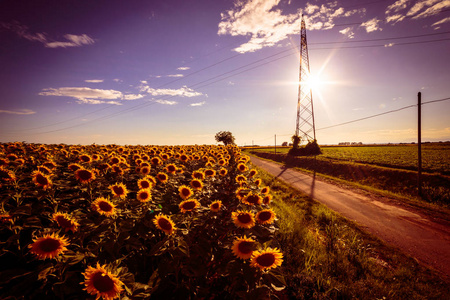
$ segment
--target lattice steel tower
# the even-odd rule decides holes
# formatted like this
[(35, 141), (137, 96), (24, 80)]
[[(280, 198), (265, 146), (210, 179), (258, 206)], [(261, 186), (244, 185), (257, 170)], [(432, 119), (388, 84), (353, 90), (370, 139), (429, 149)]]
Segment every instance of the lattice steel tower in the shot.
[(305, 21), (302, 14), (301, 24), (300, 55), (299, 82), (296, 128), (295, 135), (301, 137), (301, 142), (306, 141), (308, 142), (316, 139), (314, 117), (312, 93), (311, 88), (307, 83), (310, 73), (308, 52)]

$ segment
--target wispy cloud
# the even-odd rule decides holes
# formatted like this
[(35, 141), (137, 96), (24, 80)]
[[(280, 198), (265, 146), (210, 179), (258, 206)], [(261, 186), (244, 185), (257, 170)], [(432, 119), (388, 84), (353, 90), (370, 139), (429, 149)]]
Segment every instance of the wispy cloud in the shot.
[(188, 70), (191, 68), (189, 67), (181, 67), (177, 68), (177, 70), (182, 70), (180, 71)]
[[(417, 19), (429, 17), (436, 15), (445, 9), (450, 8), (450, 0), (420, 0), (416, 1), (406, 0), (399, 0), (388, 6), (385, 11), (386, 17), (386, 22), (395, 24), (396, 23), (404, 20), (405, 16), (413, 19)], [(447, 18), (444, 18), (444, 19), (435, 23), (440, 23), (434, 26), (444, 23)], [(439, 22), (444, 21), (441, 23)]]
[(92, 79), (90, 80), (85, 80), (85, 82), (90, 83), (101, 83), (105, 81), (102, 79)]
[(133, 100), (142, 98), (145, 96), (138, 94), (139, 95), (129, 94), (124, 95), (122, 92), (115, 90), (93, 89), (86, 87), (63, 87), (59, 88), (50, 88), (44, 89), (38, 94), (44, 96), (59, 96), (75, 98), (77, 101), (77, 103), (92, 104), (109, 104), (122, 105), (121, 100)]
[(93, 44), (95, 43), (94, 39), (85, 34), (79, 35), (70, 34), (66, 34), (62, 37), (64, 37), (65, 41), (56, 41), (53, 39), (49, 38), (47, 33), (33, 33), (28, 27), (17, 22), (11, 23), (7, 23), (1, 22), (0, 26), (15, 33), (22, 38), (26, 39), (30, 41), (36, 41), (41, 43), (45, 45), (45, 47), (52, 48), (64, 47), (62, 48), (71, 47), (76, 47)]
[(354, 38), (354, 32), (352, 31), (352, 27), (347, 27), (347, 28), (340, 30), (339, 33), (340, 33), (347, 36), (349, 38)]
[(164, 100), (157, 99), (159, 100), (155, 100), (155, 102), (165, 105), (174, 105), (178, 103), (179, 102), (174, 101)]
[(151, 95), (154, 96), (170, 96), (189, 97), (193, 97), (205, 95), (203, 93), (194, 91), (193, 89), (189, 88), (186, 86), (184, 86), (178, 89), (155, 89), (144, 85), (140, 87), (140, 91), (142, 92), (146, 92)]
[(17, 110), (0, 110), (0, 113), (12, 114), (19, 115), (28, 115), (35, 114), (36, 112), (29, 109), (19, 109)]
[(206, 103), (204, 100), (203, 102), (193, 103), (190, 104), (190, 106), (194, 107), (198, 106), (202, 106)]
[(284, 40), (291, 34), (298, 34), (300, 29), (301, 13), (305, 13), (305, 21), (308, 30), (328, 30), (335, 26), (334, 19), (350, 16), (354, 14), (364, 14), (366, 9), (356, 9), (347, 11), (342, 7), (338, 7), (337, 1), (330, 2), (320, 5), (312, 4), (308, 2), (303, 10), (299, 8), (296, 13), (290, 14), (283, 14), (281, 10), (277, 8), (281, 0), (251, 0), (246, 2), (242, 1), (237, 1), (233, 9), (227, 11), (221, 14), (221, 21), (218, 25), (218, 34), (223, 35), (228, 34), (234, 36), (250, 36), (250, 40), (233, 50), (242, 53), (253, 52), (266, 47), (271, 47)]

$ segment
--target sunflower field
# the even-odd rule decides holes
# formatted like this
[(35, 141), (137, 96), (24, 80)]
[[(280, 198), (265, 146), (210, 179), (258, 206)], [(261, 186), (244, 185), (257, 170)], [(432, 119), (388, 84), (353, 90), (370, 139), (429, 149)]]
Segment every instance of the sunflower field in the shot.
[(183, 146), (49, 145), (18, 143), (0, 144), (0, 193), (1, 197), (0, 218), (0, 293), (3, 299), (235, 299), (280, 298), (286, 282), (280, 269), (284, 258), (274, 236), (277, 231), (275, 212), (271, 208), (270, 188), (263, 185), (257, 171), (249, 167), (249, 158), (234, 146)]

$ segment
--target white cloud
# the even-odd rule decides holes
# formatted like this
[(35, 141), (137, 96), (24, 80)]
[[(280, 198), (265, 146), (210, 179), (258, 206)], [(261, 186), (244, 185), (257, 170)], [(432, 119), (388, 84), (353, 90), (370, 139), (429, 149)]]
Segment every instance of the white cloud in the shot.
[(382, 28), (379, 27), (378, 23), (381, 21), (376, 18), (374, 18), (370, 20), (361, 24), (360, 26), (365, 28), (367, 33), (379, 30), (382, 31)]
[(153, 96), (171, 96), (190, 97), (194, 97), (203, 95), (202, 93), (194, 91), (193, 89), (189, 88), (186, 86), (184, 86), (178, 89), (157, 89), (151, 88), (148, 86), (141, 86), (140, 88), (141, 92), (146, 92), (152, 95)]
[(391, 47), (395, 45), (395, 43), (388, 43), (390, 44), (385, 44), (384, 47)]
[(155, 102), (165, 105), (174, 105), (178, 103), (179, 102), (174, 101), (164, 100), (155, 100)]
[[(232, 36), (246, 36), (250, 39), (245, 43), (233, 50), (240, 53), (253, 52), (266, 47), (271, 47), (284, 40), (291, 34), (298, 34), (300, 29), (301, 15), (302, 10), (300, 8), (296, 13), (290, 14), (285, 14), (277, 7), (281, 0), (250, 0), (248, 1), (237, 1), (233, 9), (231, 9), (221, 14), (221, 21), (218, 25), (218, 34), (223, 35), (228, 34)], [(366, 9), (359, 9), (346, 12), (343, 7), (338, 7), (338, 1), (333, 1), (319, 6), (308, 2), (303, 10), (306, 26), (308, 30), (328, 30), (335, 26), (334, 20), (341, 17), (348, 16), (358, 13), (364, 14)]]
[(347, 36), (347, 37), (352, 39), (353, 37), (354, 39), (354, 32), (352, 31), (352, 27), (347, 27), (347, 28), (340, 30), (339, 33), (340, 33)]
[(64, 35), (65, 41), (50, 41), (46, 33), (32, 33), (27, 26), (21, 24), (17, 22), (12, 23), (0, 23), (0, 27), (2, 27), (14, 32), (19, 36), (30, 41), (35, 41), (39, 42), (43, 44), (48, 48), (69, 47), (76, 47), (93, 44), (95, 42), (92, 38), (85, 34), (80, 35), (68, 34)]
[(93, 79), (91, 80), (85, 80), (85, 82), (90, 83), (101, 83), (105, 81), (102, 79)]
[(167, 75), (167, 77), (184, 77), (184, 75), (182, 74), (169, 74), (171, 75)]
[(0, 110), (0, 113), (12, 114), (21, 115), (28, 115), (35, 114), (36, 112), (29, 109), (20, 109), (18, 110)]
[(206, 103), (204, 100), (203, 102), (193, 103), (192, 103), (189, 105), (193, 107), (198, 106), (202, 106)]
[(181, 71), (185, 70), (189, 70), (191, 68), (189, 67), (180, 67), (176, 69), (179, 70), (183, 70)]
[(124, 81), (120, 79), (115, 78), (117, 79), (113, 79), (114, 82), (118, 82), (119, 83)]
[(137, 94), (126, 94), (128, 95), (123, 95), (123, 100), (134, 100), (139, 99), (144, 97), (144, 95), (139, 94), (135, 95)]
[(136, 95), (132, 94), (128, 94), (124, 95), (122, 92), (114, 90), (93, 89), (86, 87), (62, 87), (57, 89), (53, 88), (44, 89), (38, 94), (44, 96), (59, 96), (75, 98), (77, 101), (77, 103), (94, 104), (109, 104), (122, 105), (121, 100), (134, 100), (139, 99), (145, 97), (140, 94)]
[(233, 50), (242, 53), (249, 52), (253, 52), (264, 47), (271, 46), (287, 38), (287, 35), (298, 32), (300, 27), (300, 11), (295, 14), (283, 15), (280, 9), (275, 9), (281, 0), (251, 0), (246, 3), (240, 1), (236, 3), (234, 9), (229, 10), (225, 13), (221, 13), (221, 21), (218, 25), (218, 34), (221, 35), (229, 34), (233, 36), (251, 36), (250, 40)]

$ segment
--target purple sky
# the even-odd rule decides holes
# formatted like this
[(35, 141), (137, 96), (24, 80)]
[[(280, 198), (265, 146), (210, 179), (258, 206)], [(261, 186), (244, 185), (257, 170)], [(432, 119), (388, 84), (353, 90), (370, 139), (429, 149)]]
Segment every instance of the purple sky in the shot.
[[(450, 0), (405, 0), (393, 1), (357, 0), (328, 1), (262, 0), (244, 1), (206, 0), (123, 1), (115, 0), (81, 1), (55, 0), (25, 1), (1, 0), (0, 8), (0, 142), (26, 141), (31, 143), (104, 144), (215, 144), (214, 135), (221, 130), (232, 131), (238, 145), (273, 144), (276, 133), (278, 144), (289, 140), (295, 131), (299, 62), (298, 51), (301, 12), (305, 15), (311, 73), (320, 79), (321, 83), (313, 93), (318, 144), (330, 144), (348, 141), (371, 143), (416, 141), (417, 109), (411, 106), (417, 103), (417, 92), (422, 92), (422, 102), (443, 100), (423, 105), (422, 141), (450, 140), (450, 79)], [(382, 115), (346, 125), (333, 126), (378, 114)]]

